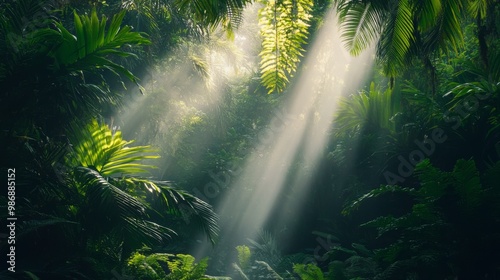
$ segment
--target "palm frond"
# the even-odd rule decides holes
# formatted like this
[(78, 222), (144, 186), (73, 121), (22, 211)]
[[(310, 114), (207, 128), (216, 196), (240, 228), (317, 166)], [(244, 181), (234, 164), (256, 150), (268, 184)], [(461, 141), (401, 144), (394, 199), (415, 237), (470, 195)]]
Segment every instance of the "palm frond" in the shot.
[(421, 187), (418, 192), (419, 196), (426, 198), (429, 202), (434, 202), (445, 194), (447, 186), (451, 183), (451, 180), (449, 174), (440, 170), (432, 165), (428, 159), (425, 159), (417, 165), (415, 169), (415, 173), (422, 182)]
[(461, 1), (444, 1), (444, 2), (440, 16), (438, 18), (438, 26), (437, 26), (440, 31), (439, 41), (441, 49), (446, 50), (451, 49), (456, 52), (463, 44), (463, 38), (462, 27), (460, 22), (460, 18), (463, 8)]
[(74, 153), (69, 157), (73, 165), (80, 166), (91, 167), (106, 177), (117, 175), (128, 175), (146, 173), (154, 167), (140, 162), (147, 159), (155, 159), (160, 156), (152, 154), (155, 151), (148, 146), (136, 146), (132, 147), (128, 146), (134, 141), (127, 141), (123, 139), (120, 131), (113, 132), (107, 125), (101, 125), (94, 119), (89, 125), (82, 127), (76, 123), (71, 126), (70, 133), (70, 140), (73, 144)]
[(117, 218), (125, 219), (130, 216), (141, 216), (145, 215), (146, 206), (142, 204), (139, 200), (123, 191), (110, 183), (98, 172), (92, 168), (80, 166), (76, 168), (75, 172), (82, 189), (84, 189), (88, 201), (93, 205), (89, 207), (95, 211), (103, 212), (101, 215)]
[(126, 221), (126, 225), (130, 225), (128, 226), (122, 227), (122, 230), (135, 241), (139, 244), (146, 244), (150, 245), (159, 244), (165, 244), (167, 240), (171, 240), (173, 235), (174, 237), (178, 234), (171, 229), (167, 227), (149, 220), (141, 219), (135, 219), (127, 216)]
[(107, 30), (107, 16), (102, 16), (101, 21), (98, 17), (95, 8), (90, 15), (79, 15), (74, 11), (74, 22), (75, 34), (73, 34), (64, 27), (62, 23), (56, 22), (57, 31), (59, 34), (61, 43), (58, 47), (51, 51), (50, 55), (56, 60), (56, 66), (65, 68), (73, 72), (86, 71), (92, 72), (102, 68), (107, 69), (114, 73), (125, 76), (134, 83), (138, 83), (137, 77), (124, 67), (110, 60), (107, 56), (112, 55), (122, 57), (126, 57), (135, 56), (135, 54), (120, 49), (123, 45), (130, 44), (140, 45), (150, 43), (143, 34), (131, 31), (131, 26), (121, 26), (126, 11), (114, 15)]
[(23, 195), (35, 197), (31, 201), (29, 207), (36, 207), (41, 205), (58, 203), (65, 200), (70, 201), (79, 195), (72, 189), (66, 187), (68, 179), (67, 169), (64, 163), (64, 158), (68, 148), (67, 144), (57, 142), (52, 139), (33, 135), (33, 137), (23, 143), (18, 152), (25, 158), (30, 158), (29, 162), (25, 162), (25, 168), (20, 171), (23, 178), (16, 183), (20, 186), (20, 191), (27, 191)]
[(363, 93), (355, 94), (348, 97), (341, 99), (339, 103), (340, 107), (336, 116), (336, 120), (335, 124), (336, 128), (339, 133), (344, 133), (355, 130), (363, 126), (367, 122), (368, 118), (368, 111), (370, 107), (370, 104), (368, 95)]
[(211, 242), (215, 243), (219, 232), (218, 221), (218, 216), (213, 210), (212, 206), (191, 194), (173, 187), (171, 182), (165, 181), (158, 181), (135, 178), (126, 178), (126, 180), (137, 188), (144, 190), (144, 193), (148, 194), (146, 199), (162, 214), (164, 209), (166, 214), (171, 214), (177, 216), (182, 217), (187, 224), (192, 222), (196, 225), (201, 227)]
[(496, 83), (491, 83), (485, 80), (481, 80), (476, 82), (471, 82), (459, 84), (455, 83), (450, 83), (450, 85), (454, 87), (444, 95), (447, 96), (451, 96), (453, 99), (449, 103), (451, 109), (453, 109), (466, 99), (474, 96), (480, 96), (478, 99), (483, 100), (490, 97), (498, 91), (500, 86), (500, 82)]
[(389, 89), (383, 91), (376, 89), (374, 84), (372, 83), (369, 91), (363, 91), (341, 99), (340, 103), (340, 107), (336, 115), (336, 130), (340, 133), (348, 133), (369, 126), (378, 130), (385, 129), (392, 133), (395, 133), (395, 123), (392, 119), (400, 110), (398, 101), (396, 96), (393, 95), (393, 91)]
[(228, 0), (214, 1), (192, 0), (175, 0), (174, 4), (176, 5), (179, 10), (193, 15), (196, 22), (209, 27), (214, 27), (224, 22), (237, 23), (241, 15), (243, 8), (248, 4), (252, 2), (251, 0)]
[(417, 19), (420, 32), (424, 32), (435, 25), (439, 15), (441, 14), (443, 9), (441, 0), (434, 0), (430, 1), (414, 1), (415, 7), (416, 15), (415, 15)]
[(160, 32), (159, 23), (163, 20), (168, 21), (170, 16), (171, 16), (170, 11), (169, 3), (165, 1), (124, 0), (121, 4), (122, 8), (128, 11), (136, 11), (136, 18), (137, 22), (136, 27), (146, 32), (151, 35), (151, 34)]
[(479, 173), (473, 161), (460, 160), (456, 162), (453, 172), (454, 177), (456, 181), (455, 186), (455, 190), (459, 198), (459, 202), (463, 207), (463, 209), (469, 213), (473, 211), (476, 207), (480, 205), (481, 201), (482, 191), (482, 186), (480, 180)]
[(149, 207), (137, 198), (131, 195), (112, 184), (95, 170), (87, 167), (76, 167), (75, 174), (80, 189), (85, 196), (87, 202), (86, 207), (81, 209), (87, 218), (84, 222), (84, 226), (88, 232), (98, 236), (104, 233), (119, 232), (141, 244), (163, 244), (170, 239), (172, 234), (176, 234), (173, 230), (149, 220), (147, 212)]
[(400, 0), (391, 12), (393, 14), (389, 19), (385, 27), (378, 45), (377, 54), (384, 67), (384, 71), (386, 75), (393, 77), (397, 76), (398, 72), (405, 64), (407, 54), (414, 39), (414, 29), (412, 9), (413, 9), (409, 0)]
[(219, 232), (218, 221), (218, 216), (213, 210), (212, 206), (204, 201), (188, 193), (170, 188), (162, 185), (162, 194), (165, 204), (172, 208), (173, 203), (177, 203), (181, 212), (187, 221), (192, 221), (197, 224), (201, 225), (207, 236), (212, 243), (215, 243)]
[(342, 29), (342, 38), (347, 49), (352, 55), (358, 55), (370, 45), (379, 36), (382, 29), (385, 12), (377, 7), (377, 6), (371, 3), (364, 4), (359, 2), (354, 1), (339, 5), (338, 9), (340, 25)]
[(32, 56), (39, 53), (43, 53), (44, 50), (53, 45), (54, 39), (50, 40), (44, 44), (40, 44), (38, 33), (47, 28), (55, 17), (51, 11), (52, 6), (50, 2), (45, 0), (41, 1), (31, 0), (20, 0), (18, 1), (9, 1), (9, 3), (3, 3), (0, 6), (0, 51), (4, 54), (0, 63), (0, 82), (2, 82), (12, 74), (16, 72), (16, 68), (19, 68)]
[(256, 259), (263, 260), (272, 265), (277, 266), (281, 262), (282, 258), (281, 252), (279, 250), (277, 241), (275, 237), (270, 231), (260, 230), (258, 234), (258, 238), (255, 240), (247, 238), (251, 245), (250, 247)]
[(175, 189), (170, 182), (145, 179), (131, 176), (146, 172), (154, 166), (141, 163), (142, 160), (159, 158), (153, 152), (149, 146), (127, 146), (133, 142), (122, 140), (120, 131), (112, 132), (110, 128), (93, 120), (89, 125), (82, 127), (74, 123), (70, 131), (70, 140), (73, 144), (73, 152), (68, 158), (69, 165), (75, 168), (76, 181), (80, 192), (86, 196), (92, 213), (102, 212), (106, 213), (101, 220), (117, 221), (126, 226), (124, 230), (138, 240), (141, 235), (158, 242), (170, 237), (174, 232), (160, 224), (149, 219), (149, 211), (159, 213), (164, 222), (167, 218), (166, 213), (183, 217), (187, 223), (192, 222), (202, 227), (210, 240), (214, 243), (218, 233), (217, 216), (209, 204), (194, 196), (184, 191)]
[(296, 70), (304, 51), (303, 47), (306, 43), (310, 18), (313, 5), (313, 1), (309, 0), (300, 0), (294, 1), (290, 0), (278, 1), (271, 0), (264, 1), (265, 5), (259, 12), (259, 25), (261, 26), (262, 46), (262, 50), (259, 55), (261, 59), (260, 68), (262, 83), (268, 90), (268, 93), (283, 91)]
[(468, 9), (468, 13), (473, 17), (478, 17), (482, 19), (486, 18), (487, 13), (488, 5), (491, 1), (487, 0), (473, 0), (469, 1)]
[(433, 121), (443, 116), (443, 109), (441, 105), (437, 102), (435, 98), (424, 91), (418, 88), (410, 82), (406, 81), (403, 86), (401, 92), (402, 100), (406, 101), (411, 111), (417, 119), (420, 119), (420, 125), (426, 127), (431, 127)]
[[(8, 20), (8, 22), (3, 22), (1, 27), (5, 28), (7, 24), (10, 32), (14, 32), (18, 34), (25, 34), (28, 32), (34, 31), (30, 25), (47, 26), (51, 19), (50, 16), (50, 11), (53, 7), (53, 2), (46, 0), (20, 0), (16, 1), (9, 1), (10, 3), (1, 6), (2, 16), (5, 16)], [(42, 14), (47, 16), (39, 16)]]

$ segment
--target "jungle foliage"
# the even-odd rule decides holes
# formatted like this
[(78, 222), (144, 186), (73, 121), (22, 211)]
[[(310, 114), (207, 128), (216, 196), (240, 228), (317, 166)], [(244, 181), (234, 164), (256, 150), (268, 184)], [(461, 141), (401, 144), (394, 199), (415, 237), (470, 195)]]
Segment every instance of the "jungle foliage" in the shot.
[[(499, 2), (487, 0), (390, 0), (258, 0), (199, 0), (41, 1), (0, 1), (0, 120), (2, 151), (1, 166), (3, 174), (15, 168), (16, 274), (2, 267), (0, 278), (11, 279), (233, 279), (499, 279), (500, 215), (500, 101)], [(328, 139), (304, 200), (295, 235), (271, 223), (255, 238), (219, 254), (218, 259), (196, 258), (188, 253), (205, 237), (212, 245), (220, 242), (217, 208), (223, 195), (245, 195), (232, 193), (229, 182), (257, 143), (268, 141), (263, 135), (280, 106), (288, 101), (286, 93), (303, 70), (301, 61), (330, 6), (336, 9), (346, 48), (355, 56), (375, 45), (377, 63), (366, 87), (342, 95)], [(231, 45), (237, 29), (244, 23), (244, 10), (252, 4), (259, 5), (255, 34), (261, 41), (259, 50), (243, 58)], [(213, 70), (241, 60), (256, 61), (257, 67), (241, 68), (230, 78)], [(9, 195), (5, 190), (0, 197), (1, 220), (7, 220)], [(1, 234), (0, 252), (6, 256), (11, 246)], [(211, 196), (202, 187), (216, 182), (217, 194)], [(290, 188), (280, 203), (294, 199), (294, 190)], [(307, 168), (300, 159), (295, 159), (294, 168)], [(131, 99), (140, 104), (136, 107), (126, 106)], [(231, 258), (229, 265), (220, 263)]]

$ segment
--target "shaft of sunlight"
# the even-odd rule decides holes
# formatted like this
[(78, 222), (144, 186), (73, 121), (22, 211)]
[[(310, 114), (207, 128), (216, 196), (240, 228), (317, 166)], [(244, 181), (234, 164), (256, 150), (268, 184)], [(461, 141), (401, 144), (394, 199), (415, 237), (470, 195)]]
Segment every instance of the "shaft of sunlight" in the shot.
[[(224, 114), (219, 107), (231, 81), (240, 79), (254, 72), (257, 66), (255, 62), (259, 41), (255, 38), (258, 33), (257, 23), (246, 20), (242, 23), (242, 30), (236, 34), (235, 40), (230, 40), (222, 30), (215, 31), (205, 42), (185, 42), (162, 59), (162, 63), (149, 70), (147, 75), (141, 83), (146, 89), (146, 95), (130, 97), (121, 111), (114, 116), (112, 120), (113, 126), (121, 129), (127, 139), (134, 139), (140, 144), (150, 145), (162, 149), (162, 163), (159, 167), (156, 175), (163, 179), (169, 179), (169, 172), (176, 164), (176, 155), (182, 156), (179, 151), (187, 138), (196, 140), (190, 160), (197, 162), (202, 160), (207, 147), (211, 145), (213, 136), (202, 131), (193, 132), (188, 129), (198, 124), (205, 125), (209, 115)], [(245, 11), (244, 17), (255, 18), (258, 10), (258, 6), (254, 5)]]
[[(289, 92), (290, 98), (279, 113), (269, 122), (269, 126), (247, 158), (241, 172), (231, 183), (231, 191), (224, 198), (217, 211), (221, 216), (221, 240), (227, 247), (245, 244), (247, 239), (254, 239), (266, 223), (281, 223), (288, 227), (293, 227), (295, 211), (285, 211), (279, 215), (277, 221), (267, 221), (277, 206), (285, 202), (284, 209), (300, 208), (301, 197), (307, 195), (307, 188), (319, 157), (324, 150), (329, 136), (335, 110), (343, 89), (358, 86), (363, 82), (365, 75), (371, 69), (372, 53), (367, 52), (361, 57), (352, 58), (344, 49), (339, 34), (335, 15), (332, 11), (327, 14), (324, 22), (306, 56), (302, 71)], [(201, 245), (196, 255), (206, 255), (210, 249)], [(292, 190), (296, 200), (285, 199)], [(298, 160), (303, 168), (297, 169), (293, 164)], [(233, 259), (224, 263), (233, 263)]]

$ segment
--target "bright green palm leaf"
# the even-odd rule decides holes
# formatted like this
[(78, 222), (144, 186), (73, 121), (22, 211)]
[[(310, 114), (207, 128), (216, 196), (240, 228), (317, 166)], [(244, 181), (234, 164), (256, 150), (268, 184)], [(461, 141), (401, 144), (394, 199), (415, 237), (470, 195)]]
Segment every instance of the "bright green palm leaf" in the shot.
[(277, 92), (282, 92), (297, 69), (297, 65), (304, 52), (303, 46), (306, 42), (313, 1), (309, 0), (303, 0), (295, 1), (289, 0), (279, 1), (269, 0), (267, 1), (262, 1), (265, 6), (259, 11), (259, 24), (261, 28), (262, 44), (262, 49), (259, 55), (261, 59), (260, 68), (262, 84), (268, 89), (268, 93)]
[(93, 167), (104, 176), (120, 175), (147, 173), (153, 166), (141, 163), (141, 161), (148, 159), (154, 159), (160, 156), (153, 154), (154, 151), (148, 146), (140, 146), (128, 147), (133, 141), (125, 141), (122, 137), (119, 131), (114, 133), (105, 125), (99, 125), (95, 119), (93, 122), (82, 129), (79, 125), (73, 125), (71, 134), (74, 142), (73, 148), (75, 152), (72, 161), (79, 166)]
[(397, 76), (397, 71), (404, 66), (408, 51), (414, 39), (414, 29), (412, 7), (409, 0), (400, 0), (394, 10), (394, 16), (391, 17), (385, 28), (379, 43), (378, 51), (378, 55), (384, 67), (384, 71), (386, 75), (393, 77)]
[[(79, 177), (81, 193), (86, 194), (95, 205), (96, 209), (109, 206), (105, 211), (115, 211), (113, 215), (119, 216), (121, 222), (126, 224), (128, 233), (136, 235), (141, 232), (159, 241), (160, 233), (165, 233), (165, 228), (161, 225), (149, 220), (146, 214), (147, 211), (155, 211), (165, 218), (168, 213), (193, 221), (203, 229), (211, 241), (215, 242), (218, 233), (217, 216), (210, 205), (196, 197), (184, 191), (173, 188), (169, 182), (157, 181), (134, 177), (135, 175), (150, 171), (154, 166), (142, 163), (144, 160), (159, 158), (149, 146), (129, 146), (132, 142), (123, 139), (120, 131), (114, 132), (105, 125), (101, 125), (95, 120), (86, 126), (73, 125), (70, 134), (74, 152), (68, 159), (71, 166), (76, 166), (76, 170), (83, 175)], [(149, 233), (141, 230), (146, 224), (157, 230)], [(166, 232), (170, 235), (171, 230)], [(125, 202), (128, 206), (121, 204)]]
[[(440, 50), (455, 49), (462, 44), (463, 39), (460, 24), (460, 17), (466, 4), (461, 0), (426, 0), (422, 1), (412, 0), (397, 0), (393, 1), (371, 0), (336, 0), (336, 5), (342, 30), (342, 35), (348, 50), (353, 54), (358, 54), (368, 46), (372, 41), (378, 37), (377, 56), (382, 65), (386, 75), (394, 77), (411, 62), (413, 58), (428, 57), (430, 53)], [(470, 5), (475, 5), (479, 13), (481, 4), (473, 0)]]

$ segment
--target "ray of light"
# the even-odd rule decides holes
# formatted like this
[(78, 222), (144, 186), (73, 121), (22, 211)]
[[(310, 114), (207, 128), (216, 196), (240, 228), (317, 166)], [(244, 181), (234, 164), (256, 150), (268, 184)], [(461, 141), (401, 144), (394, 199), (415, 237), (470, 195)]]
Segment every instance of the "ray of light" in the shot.
[[(330, 12), (326, 17), (324, 24), (307, 54), (306, 60), (302, 70), (291, 90), (287, 93), (290, 97), (283, 110), (285, 115), (281, 114), (270, 120), (270, 125), (280, 123), (257, 144), (253, 153), (249, 154), (240, 175), (232, 181), (231, 190), (216, 211), (221, 214), (221, 243), (228, 247), (246, 243), (247, 238), (253, 239), (268, 220), (271, 213), (277, 205), (283, 202), (287, 191), (294, 190), (295, 200), (286, 200), (290, 203), (300, 204), (302, 196), (307, 195), (307, 187), (319, 156), (325, 147), (338, 99), (345, 88), (354, 88), (363, 82), (364, 76), (371, 68), (372, 55), (368, 52), (362, 57), (352, 58), (343, 48), (340, 40), (334, 13)], [(294, 213), (284, 213), (278, 218), (292, 224)], [(193, 254), (200, 256), (208, 254), (209, 248), (202, 246)], [(298, 159), (301, 163), (302, 168), (297, 170), (293, 165)], [(300, 208), (299, 205), (285, 205), (287, 209)], [(235, 260), (226, 260), (225, 263), (229, 264)]]
[[(258, 53), (259, 42), (256, 37), (258, 30), (257, 24), (245, 19), (234, 41), (229, 40), (221, 30), (211, 35), (210, 39), (203, 43), (197, 42), (187, 42), (165, 57), (162, 62), (149, 71), (148, 78), (142, 84), (146, 89), (146, 95), (130, 97), (124, 109), (113, 117), (113, 126), (122, 130), (126, 138), (135, 140), (140, 144), (148, 144), (161, 149), (164, 154), (162, 158), (163, 163), (156, 175), (169, 177), (168, 170), (176, 162), (173, 156), (185, 142), (188, 132), (185, 128), (197, 122), (205, 122), (208, 114), (216, 114), (226, 92), (225, 86), (232, 80), (243, 79), (256, 70), (255, 58)], [(196, 131), (197, 135), (190, 137), (197, 139), (199, 144), (189, 160), (199, 161), (203, 155), (205, 148), (211, 145), (211, 136), (206, 133)], [(255, 18), (258, 8), (256, 4), (245, 11), (245, 18)]]

